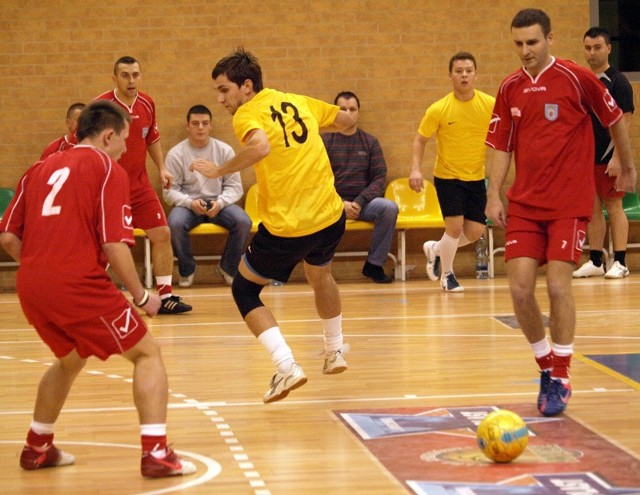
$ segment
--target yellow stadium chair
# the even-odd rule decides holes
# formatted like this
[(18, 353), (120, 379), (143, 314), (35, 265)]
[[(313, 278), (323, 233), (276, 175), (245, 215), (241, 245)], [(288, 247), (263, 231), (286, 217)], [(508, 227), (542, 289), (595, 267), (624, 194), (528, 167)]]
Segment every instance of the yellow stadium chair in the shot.
[(413, 229), (444, 228), (444, 223), (434, 185), (429, 180), (424, 180), (424, 189), (418, 193), (411, 189), (408, 182), (408, 178), (400, 178), (389, 182), (385, 192), (385, 198), (397, 202), (399, 209), (399, 213), (396, 226), (398, 233), (398, 259), (401, 272), (401, 280), (406, 280), (406, 230)]

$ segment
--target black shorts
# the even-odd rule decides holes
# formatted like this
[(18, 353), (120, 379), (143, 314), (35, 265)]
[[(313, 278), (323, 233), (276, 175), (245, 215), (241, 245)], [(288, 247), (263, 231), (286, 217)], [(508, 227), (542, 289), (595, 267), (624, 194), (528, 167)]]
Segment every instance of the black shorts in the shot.
[(282, 282), (287, 282), (293, 270), (302, 259), (309, 265), (322, 266), (331, 262), (345, 230), (346, 216), (343, 210), (341, 218), (333, 224), (313, 234), (299, 237), (281, 237), (272, 235), (261, 222), (245, 254), (245, 260), (250, 269), (261, 277)]
[(462, 216), (466, 219), (477, 222), (482, 224), (486, 223), (485, 209), (487, 200), (486, 195), (486, 188), (484, 180), (472, 181), (464, 181), (456, 179), (443, 179), (434, 177), (434, 183), (443, 217), (454, 216)]

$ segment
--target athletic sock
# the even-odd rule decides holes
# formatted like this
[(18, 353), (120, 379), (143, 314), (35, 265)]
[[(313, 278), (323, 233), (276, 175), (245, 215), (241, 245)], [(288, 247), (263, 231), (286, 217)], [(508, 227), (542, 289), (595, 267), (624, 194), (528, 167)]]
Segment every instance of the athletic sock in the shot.
[(172, 276), (171, 275), (167, 276), (156, 276), (156, 281), (158, 294), (162, 300), (169, 297), (172, 295)]
[(270, 355), (273, 362), (281, 373), (286, 373), (295, 361), (291, 350), (284, 339), (279, 328), (276, 326), (263, 331), (257, 338)]
[(336, 351), (341, 350), (343, 346), (342, 319), (342, 315), (340, 314), (335, 317), (328, 319), (321, 319), (321, 324), (323, 329), (324, 341), (324, 350), (326, 354)]
[(590, 250), (590, 259), (594, 266), (599, 267), (602, 265), (602, 260), (603, 252), (600, 250)]
[(166, 424), (145, 424), (140, 426), (141, 436), (142, 453), (151, 453), (155, 457), (160, 458), (165, 456), (167, 451)]
[(551, 378), (562, 379), (563, 383), (568, 383), (570, 376), (569, 372), (571, 360), (573, 352), (573, 344), (565, 345), (553, 344), (553, 351), (554, 356), (553, 361), (553, 369), (551, 374)]

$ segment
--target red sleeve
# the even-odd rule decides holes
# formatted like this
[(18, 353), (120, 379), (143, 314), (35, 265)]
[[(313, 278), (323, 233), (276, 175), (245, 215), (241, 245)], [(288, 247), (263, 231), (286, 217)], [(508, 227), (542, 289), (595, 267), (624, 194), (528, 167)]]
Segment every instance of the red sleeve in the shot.
[(133, 233), (133, 226), (131, 209), (129, 180), (126, 172), (118, 165), (115, 162), (111, 161), (104, 184), (101, 201), (99, 222), (97, 227), (99, 232), (99, 238), (101, 243), (110, 242), (124, 242), (131, 245), (135, 244)]
[(586, 94), (587, 100), (593, 112), (599, 119), (604, 128), (608, 128), (623, 117), (623, 113), (612, 96), (602, 82), (590, 71), (583, 69), (581, 79), (581, 83)]
[(486, 140), (486, 144), (500, 151), (509, 152), (513, 151), (513, 138), (514, 125), (512, 119), (510, 107), (507, 101), (505, 83), (504, 81), (499, 90), (495, 103)]

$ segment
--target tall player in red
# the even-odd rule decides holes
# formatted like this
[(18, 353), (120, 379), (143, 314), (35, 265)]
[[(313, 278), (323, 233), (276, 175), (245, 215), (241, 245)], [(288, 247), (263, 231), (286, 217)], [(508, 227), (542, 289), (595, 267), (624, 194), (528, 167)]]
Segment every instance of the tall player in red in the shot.
[[(626, 127), (622, 119), (622, 112), (604, 86), (591, 72), (572, 62), (555, 58), (548, 52), (553, 40), (550, 18), (539, 9), (525, 9), (517, 13), (510, 26), (516, 52), (524, 66), (503, 80), (499, 90), (486, 143), (495, 149), (491, 173), (486, 214), (497, 225), (505, 229), (507, 271), (515, 314), (525, 336), (530, 344), (541, 372), (538, 408), (543, 415), (552, 416), (564, 412), (570, 396), (569, 369), (573, 348), (576, 315), (571, 286), (573, 269), (581, 257), (587, 223), (591, 216), (595, 192), (593, 168), (594, 144), (589, 110), (593, 112), (610, 132), (620, 157), (621, 169), (616, 185), (619, 190), (634, 190), (636, 175)], [(537, 267), (548, 262), (547, 289), (549, 295), (551, 346), (546, 336), (542, 315), (535, 296)], [(515, 155), (516, 170), (513, 184), (508, 193), (508, 212), (501, 201), (500, 192), (510, 166), (512, 154)]]
[[(92, 355), (104, 360), (114, 354), (120, 354), (134, 364), (133, 394), (140, 421), (142, 450), (141, 471), (145, 477), (162, 477), (194, 473), (196, 469), (192, 463), (180, 459), (166, 444), (167, 378), (159, 347), (137, 312), (110, 279), (102, 261), (105, 257), (133, 297), (133, 302), (150, 316), (157, 314), (161, 304), (159, 297), (150, 295), (137, 277), (129, 246), (134, 243), (127, 175), (115, 162), (127, 148), (125, 143), (129, 130), (129, 116), (113, 103), (97, 100), (86, 107), (80, 115), (76, 134), (80, 143), (64, 153), (57, 153), (31, 167), (20, 180), (14, 197), (0, 223), (0, 244), (20, 265), (17, 275), (18, 296), (25, 315), (57, 358), (40, 380), (32, 422), (20, 460), (21, 467), (30, 470), (74, 464), (75, 457), (54, 447), (54, 426), (74, 381)], [(70, 232), (74, 242), (68, 242)]]
[(170, 188), (174, 176), (165, 168), (156, 117), (155, 105), (150, 96), (137, 90), (142, 78), (138, 61), (132, 57), (124, 56), (115, 61), (113, 80), (117, 87), (95, 98), (115, 102), (131, 116), (131, 124), (126, 153), (120, 158), (119, 163), (128, 173), (131, 190), (131, 204), (134, 227), (144, 229), (152, 245), (152, 261), (158, 292), (163, 302), (159, 314), (176, 314), (190, 311), (192, 307), (181, 301), (179, 297), (172, 294), (173, 253), (171, 243), (170, 231), (162, 205), (150, 182), (146, 167), (146, 158), (147, 152), (157, 167), (163, 187)]

